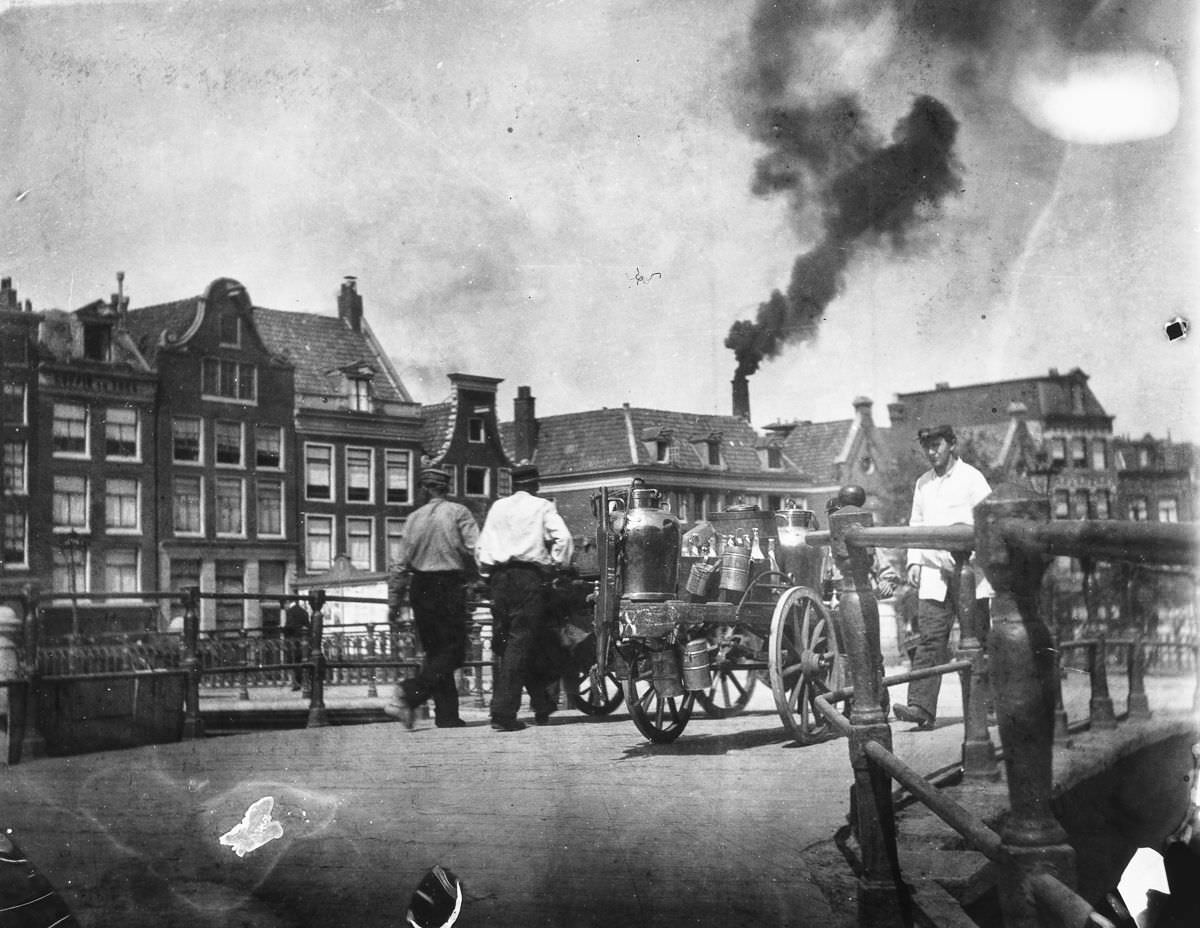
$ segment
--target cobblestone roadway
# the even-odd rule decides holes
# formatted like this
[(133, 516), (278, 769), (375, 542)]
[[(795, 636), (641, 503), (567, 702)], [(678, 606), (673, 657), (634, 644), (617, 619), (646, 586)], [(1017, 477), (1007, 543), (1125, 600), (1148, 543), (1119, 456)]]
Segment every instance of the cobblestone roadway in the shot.
[[(23, 763), (0, 776), (3, 818), (35, 863), (64, 891), (85, 926), (397, 926), (421, 873), (436, 862), (455, 870), (464, 882), (467, 899), (459, 925), (521, 928), (591, 926), (851, 926), (855, 920), (847, 880), (812, 870), (800, 857), (804, 848), (828, 840), (845, 818), (850, 777), (845, 739), (799, 749), (786, 738), (767, 691), (760, 687), (747, 715), (721, 721), (697, 716), (674, 746), (649, 746), (621, 710), (608, 719), (590, 720), (570, 710), (557, 714), (551, 725), (510, 734), (493, 732), (481, 716), (464, 730), (437, 730), (425, 721), (412, 733), (394, 723), (228, 736), (189, 743)], [(896, 751), (918, 770), (931, 771), (957, 759), (961, 727), (948, 722), (958, 707), (950, 702), (946, 727), (919, 734), (895, 727)], [(218, 841), (258, 798), (273, 795), (285, 835), (240, 859)]]

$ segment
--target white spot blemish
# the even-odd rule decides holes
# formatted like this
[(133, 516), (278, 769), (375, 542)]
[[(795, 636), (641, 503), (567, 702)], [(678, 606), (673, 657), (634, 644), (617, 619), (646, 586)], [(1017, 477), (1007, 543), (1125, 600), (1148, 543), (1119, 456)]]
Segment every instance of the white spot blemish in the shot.
[(220, 845), (230, 846), (239, 857), (243, 857), (248, 853), (283, 835), (283, 829), (281, 824), (272, 820), (271, 815), (275, 799), (269, 795), (251, 804), (241, 822), (220, 838)]

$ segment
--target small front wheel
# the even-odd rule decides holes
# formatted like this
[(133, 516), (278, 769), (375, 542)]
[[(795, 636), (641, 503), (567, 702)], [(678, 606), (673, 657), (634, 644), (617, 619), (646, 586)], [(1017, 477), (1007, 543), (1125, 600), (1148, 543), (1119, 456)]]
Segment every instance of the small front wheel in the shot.
[(622, 682), (626, 705), (637, 728), (646, 738), (655, 743), (671, 743), (679, 737), (691, 717), (695, 701), (695, 694), (687, 693), (678, 697), (661, 695), (655, 687), (651, 670), (651, 653), (643, 647), (636, 647), (629, 663), (629, 674)]

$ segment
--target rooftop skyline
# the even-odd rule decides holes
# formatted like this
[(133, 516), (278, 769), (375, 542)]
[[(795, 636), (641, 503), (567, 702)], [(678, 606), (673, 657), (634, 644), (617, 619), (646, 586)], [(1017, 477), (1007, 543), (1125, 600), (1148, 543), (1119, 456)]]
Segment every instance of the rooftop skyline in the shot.
[(71, 309), (112, 292), (119, 269), (134, 308), (184, 298), (224, 275), (241, 281), (259, 307), (333, 314), (341, 278), (356, 275), (366, 317), (418, 402), (443, 399), (451, 370), (501, 377), (500, 408), (509, 410), (517, 385), (530, 384), (545, 415), (621, 404), (727, 414), (736, 359), (724, 341), (736, 321), (777, 322), (780, 348), (749, 378), (753, 421), (847, 419), (854, 396), (871, 396), (881, 425), (894, 394), (1082, 368), (1120, 431), (1196, 440), (1197, 336), (1169, 341), (1163, 326), (1192, 310), (1196, 289), (1195, 14), (1167, 0), (1137, 6), (1067, 0), (1055, 16), (1035, 20), (1014, 0), (963, 20), (950, 0), (904, 3), (604, 2), (280, 3), (20, 4), (0, 14), (6, 80), (0, 110), (9, 138), (3, 272), (38, 309)]

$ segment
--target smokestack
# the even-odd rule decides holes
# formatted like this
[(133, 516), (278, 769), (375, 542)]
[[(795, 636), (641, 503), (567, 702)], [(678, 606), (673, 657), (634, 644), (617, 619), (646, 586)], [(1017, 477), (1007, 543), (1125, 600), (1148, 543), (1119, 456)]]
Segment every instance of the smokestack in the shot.
[(361, 332), (361, 323), (363, 312), (363, 301), (356, 289), (356, 276), (345, 276), (338, 298), (338, 315), (354, 332)]
[(732, 380), (732, 415), (750, 423), (750, 403), (748, 377), (741, 373), (737, 373)]
[(537, 436), (538, 426), (535, 413), (535, 401), (529, 386), (519, 386), (514, 401), (514, 461), (533, 461), (537, 446)]

